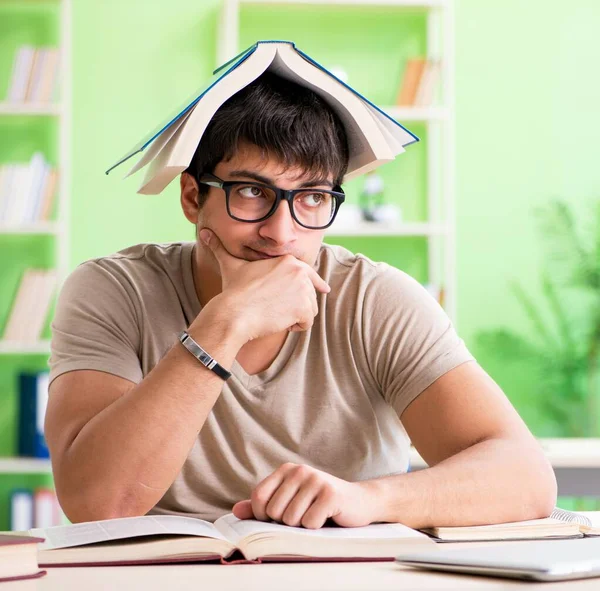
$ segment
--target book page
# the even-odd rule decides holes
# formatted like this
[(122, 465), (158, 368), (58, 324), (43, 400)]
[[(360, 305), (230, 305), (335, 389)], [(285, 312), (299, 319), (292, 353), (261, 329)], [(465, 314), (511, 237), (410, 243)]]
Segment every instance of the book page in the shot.
[(226, 537), (209, 522), (195, 518), (165, 515), (154, 515), (106, 520), (46, 528), (38, 528), (29, 530), (30, 534), (37, 537), (45, 538), (45, 542), (39, 546), (41, 550), (79, 546), (100, 542), (153, 535), (185, 535), (216, 538), (221, 540), (228, 541)]
[(334, 527), (326, 527), (314, 530), (301, 527), (294, 527), (271, 522), (263, 522), (255, 520), (239, 520), (231, 513), (218, 519), (213, 525), (229, 539), (237, 545), (242, 538), (257, 534), (271, 534), (275, 537), (279, 535), (298, 535), (333, 540), (339, 540), (358, 539), (362, 540), (410, 538), (427, 538), (424, 534), (401, 524), (372, 524), (367, 526), (354, 528)]
[(588, 524), (580, 526), (581, 531), (587, 535), (600, 536), (600, 511), (578, 511), (577, 514), (588, 521)]

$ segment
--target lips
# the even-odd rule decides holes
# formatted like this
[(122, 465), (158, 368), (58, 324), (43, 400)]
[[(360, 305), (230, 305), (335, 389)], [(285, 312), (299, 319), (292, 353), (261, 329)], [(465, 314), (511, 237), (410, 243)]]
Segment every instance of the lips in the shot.
[(279, 257), (284, 255), (286, 253), (279, 253), (279, 254), (260, 251), (247, 247), (260, 258), (264, 259), (273, 258)]

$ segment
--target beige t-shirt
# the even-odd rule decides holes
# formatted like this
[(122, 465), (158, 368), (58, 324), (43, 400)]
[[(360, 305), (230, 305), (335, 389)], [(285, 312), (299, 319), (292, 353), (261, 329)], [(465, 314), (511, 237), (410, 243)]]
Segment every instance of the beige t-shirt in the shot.
[[(416, 280), (388, 264), (374, 262), (336, 246), (323, 245), (314, 268), (331, 287), (329, 295), (319, 295), (319, 312), (310, 331), (290, 333), (278, 356), (267, 370), (249, 376), (237, 362), (176, 480), (151, 512), (156, 513), (191, 514), (211, 521), (230, 511), (235, 502), (248, 498), (252, 488), (284, 462), (304, 463), (353, 482), (407, 471), (409, 440), (399, 418), (410, 402), (439, 377), (460, 364), (473, 359), (441, 307)], [(192, 278), (193, 242), (165, 244), (141, 244), (108, 256), (85, 262), (75, 269), (62, 288), (52, 326), (51, 380), (66, 372), (83, 369), (104, 371), (139, 383), (177, 341), (177, 334), (188, 327), (201, 310)], [(200, 393), (206, 372), (199, 367), (197, 388)], [(82, 392), (81, 396), (93, 396), (94, 392)]]

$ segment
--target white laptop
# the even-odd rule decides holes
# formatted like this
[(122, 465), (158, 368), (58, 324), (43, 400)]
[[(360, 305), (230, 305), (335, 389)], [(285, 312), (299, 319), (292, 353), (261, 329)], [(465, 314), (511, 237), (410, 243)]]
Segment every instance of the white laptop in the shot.
[(593, 577), (600, 577), (600, 537), (565, 540), (520, 541), (490, 546), (462, 547), (458, 549), (436, 547), (429, 550), (405, 552), (396, 557), (396, 562), (403, 565), (443, 571), (488, 575), (543, 581), (557, 581)]

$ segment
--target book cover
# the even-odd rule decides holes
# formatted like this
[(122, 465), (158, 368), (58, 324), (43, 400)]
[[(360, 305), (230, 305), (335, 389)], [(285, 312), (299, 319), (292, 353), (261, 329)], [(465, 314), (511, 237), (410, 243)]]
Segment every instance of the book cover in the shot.
[(49, 372), (41, 372), (39, 373), (20, 373), (19, 378), (19, 419), (18, 442), (18, 452), (21, 456), (41, 458), (50, 458), (44, 435), (44, 422), (48, 398), (49, 378)]

